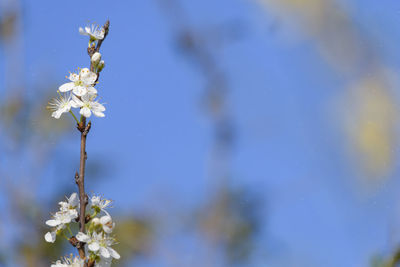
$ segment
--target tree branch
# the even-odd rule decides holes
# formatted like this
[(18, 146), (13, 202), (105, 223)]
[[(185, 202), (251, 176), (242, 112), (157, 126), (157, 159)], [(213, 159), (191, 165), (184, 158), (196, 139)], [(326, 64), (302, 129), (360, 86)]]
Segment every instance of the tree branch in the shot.
[[(77, 172), (75, 175), (75, 181), (78, 187), (79, 191), (80, 208), (79, 215), (79, 226), (80, 232), (85, 233), (86, 215), (85, 213), (88, 202), (88, 197), (85, 191), (84, 180), (85, 182), (85, 170), (87, 157), (86, 148), (86, 144), (87, 136), (90, 130), (91, 126), (91, 122), (86, 124), (86, 117), (82, 116), (82, 120), (78, 123), (77, 128), (81, 133), (80, 153), (80, 157), (79, 174)], [(92, 55), (96, 52), (98, 52), (104, 40), (108, 34), (109, 26), (110, 23), (108, 19), (103, 27), (105, 31), (104, 39), (99, 40), (96, 47), (92, 46), (88, 48), (88, 54), (91, 60)], [(84, 248), (85, 244), (81, 242), (76, 242), (76, 238), (70, 240), (70, 243), (77, 248), (80, 256), (83, 260), (86, 257)], [(93, 266), (94, 262), (89, 260), (84, 265), (88, 267)], [(90, 70), (94, 72), (94, 67), (92, 61), (90, 65)], [(98, 80), (99, 73), (97, 73), (97, 78)]]

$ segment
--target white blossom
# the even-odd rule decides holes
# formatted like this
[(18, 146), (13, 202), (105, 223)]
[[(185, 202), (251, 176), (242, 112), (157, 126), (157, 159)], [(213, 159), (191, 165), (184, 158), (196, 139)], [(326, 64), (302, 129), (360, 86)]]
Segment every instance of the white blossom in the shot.
[(44, 237), (46, 241), (46, 242), (53, 243), (55, 242), (56, 238), (58, 232), (63, 230), (65, 227), (65, 225), (63, 224), (61, 224), (59, 225), (52, 230), (54, 231), (48, 232), (46, 233)]
[(105, 116), (103, 112), (105, 111), (105, 107), (97, 101), (93, 101), (96, 96), (97, 95), (86, 94), (81, 97), (81, 99), (75, 96), (72, 97), (74, 102), (74, 105), (81, 108), (79, 113), (87, 118), (90, 117), (92, 113), (96, 116), (99, 117), (103, 117)]
[(85, 262), (84, 261), (84, 260), (76, 256), (74, 258), (72, 255), (69, 257), (65, 257), (61, 260), (56, 261), (55, 263), (50, 266), (52, 267), (83, 267)]
[(76, 210), (75, 209), (71, 209), (69, 210), (65, 210), (59, 211), (57, 212), (53, 215), (51, 220), (47, 220), (46, 223), (48, 226), (55, 227), (62, 224), (67, 224), (71, 222), (74, 219), (78, 217), (78, 214)]
[(99, 223), (102, 227), (103, 231), (108, 234), (110, 234), (113, 230), (115, 226), (115, 223), (113, 223), (111, 216), (107, 215), (100, 217)]
[(72, 91), (77, 96), (82, 96), (88, 94), (97, 94), (97, 91), (93, 86), (97, 78), (97, 73), (96, 75), (93, 71), (92, 73), (88, 68), (84, 68), (80, 70), (79, 74), (74, 73), (70, 73), (70, 75), (68, 78), (71, 82), (66, 83), (62, 85), (59, 87), (59, 91), (63, 92)]
[(57, 119), (59, 119), (62, 114), (70, 111), (71, 107), (72, 107), (71, 98), (71, 94), (67, 93), (68, 94), (59, 94), (59, 98), (53, 98), (48, 104), (47, 108), (53, 111), (51, 115), (53, 117)]
[(45, 240), (50, 243), (54, 243), (56, 239), (56, 231), (51, 231), (53, 232), (47, 232), (44, 237), (45, 237)]
[(59, 202), (60, 207), (61, 205), (60, 210), (76, 209), (78, 207), (79, 203), (79, 199), (77, 193), (73, 192), (69, 198), (65, 198), (68, 200), (66, 202), (64, 201)]
[(105, 211), (103, 211), (107, 214), (100, 218), (96, 217), (91, 220), (92, 228), (89, 229), (94, 229), (94, 231), (100, 232), (102, 231), (107, 234), (113, 233), (112, 232), (115, 226), (115, 224), (112, 220), (111, 216)]
[(76, 237), (79, 241), (84, 242), (88, 244), (88, 250), (104, 258), (112, 258), (119, 259), (120, 255), (112, 248), (111, 247), (114, 243), (114, 239), (100, 233), (93, 232), (90, 236), (85, 234), (81, 232), (79, 232), (76, 236)]
[(66, 225), (70, 223), (78, 217), (77, 207), (79, 206), (79, 201), (78, 197), (76, 193), (72, 193), (70, 197), (65, 201), (59, 202), (60, 208), (61, 209), (52, 215), (52, 219), (46, 221), (45, 223), (49, 226), (53, 227), (53, 231), (45, 233), (45, 240), (51, 243), (55, 242), (57, 233), (64, 229)]
[(105, 32), (104, 28), (102, 27), (99, 28), (99, 26), (94, 24), (93, 23), (90, 27), (88, 26), (87, 26), (83, 29), (81, 26), (79, 29), (79, 33), (83, 35), (87, 35), (90, 37), (90, 41), (102, 40), (104, 38)]
[(90, 199), (90, 204), (91, 208), (97, 210), (97, 212), (103, 211), (108, 215), (107, 211), (105, 209), (111, 205), (111, 200), (105, 199), (100, 196), (92, 196)]

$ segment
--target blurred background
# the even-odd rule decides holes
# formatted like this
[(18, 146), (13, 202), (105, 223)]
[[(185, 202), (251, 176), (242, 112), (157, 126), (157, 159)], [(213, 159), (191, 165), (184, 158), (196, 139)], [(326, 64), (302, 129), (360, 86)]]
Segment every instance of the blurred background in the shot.
[(117, 251), (123, 256), (113, 266), (174, 267), (222, 267), (226, 266), (283, 267), (391, 267), (400, 266), (400, 196), (399, 134), (400, 2), (395, 0), (241, 0), (53, 1), (0, 0), (0, 266), (48, 266), (63, 255), (77, 252), (61, 238), (53, 245), (46, 243), (43, 236), (48, 229), (44, 223), (64, 197), (77, 190), (74, 180), (79, 161), (79, 134), (70, 115), (55, 121), (45, 107), (69, 72), (88, 65), (87, 38), (79, 35), (78, 27), (93, 23), (102, 24), (110, 18), (110, 32), (101, 49), (106, 65), (97, 88), (107, 110), (105, 119), (93, 118), (87, 145), (88, 160), (86, 187), (89, 194), (101, 194), (114, 201), (111, 212), (116, 222)]

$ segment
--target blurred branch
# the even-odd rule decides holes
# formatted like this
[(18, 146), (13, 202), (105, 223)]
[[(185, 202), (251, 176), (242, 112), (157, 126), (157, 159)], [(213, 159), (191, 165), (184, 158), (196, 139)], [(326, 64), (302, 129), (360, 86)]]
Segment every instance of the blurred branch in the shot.
[[(175, 33), (178, 46), (183, 54), (196, 65), (204, 76), (206, 81), (205, 96), (206, 108), (214, 127), (214, 143), (211, 153), (212, 163), (210, 167), (211, 176), (217, 183), (217, 189), (211, 197), (207, 198), (207, 203), (197, 211), (195, 226), (207, 239), (211, 248), (207, 257), (209, 265), (202, 263), (207, 266), (213, 266), (217, 261), (217, 252), (221, 245), (229, 263), (246, 262), (253, 248), (251, 244), (256, 233), (259, 229), (259, 216), (251, 214), (259, 209), (258, 205), (246, 199), (245, 192), (234, 192), (229, 185), (230, 171), (230, 159), (236, 136), (234, 119), (229, 109), (227, 97), (230, 90), (227, 73), (220, 65), (213, 39), (206, 36), (192, 26), (179, 0), (159, 0)], [(248, 204), (245, 209), (242, 208), (244, 201)]]

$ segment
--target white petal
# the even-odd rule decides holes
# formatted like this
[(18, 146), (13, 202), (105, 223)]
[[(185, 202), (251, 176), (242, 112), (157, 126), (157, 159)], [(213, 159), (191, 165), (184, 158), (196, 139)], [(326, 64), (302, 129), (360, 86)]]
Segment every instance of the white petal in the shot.
[(83, 107), (82, 109), (81, 107), (80, 114), (86, 117), (87, 118), (91, 116), (91, 112), (89, 108), (87, 107)]
[(107, 223), (112, 221), (112, 218), (111, 217), (106, 215), (107, 216), (102, 216), (100, 219), (100, 223), (103, 224), (107, 224)]
[(79, 80), (79, 75), (75, 73), (70, 73), (69, 80), (72, 80), (70, 81), (75, 82)]
[(90, 71), (87, 73), (83, 73), (85, 74), (81, 75), (81, 81), (87, 85), (89, 85), (87, 86), (93, 85), (97, 78), (97, 75), (94, 73)]
[(46, 241), (50, 243), (54, 243), (56, 239), (56, 232), (48, 232), (44, 235), (46, 236), (44, 237)]
[(92, 225), (96, 225), (100, 224), (100, 219), (96, 217), (94, 218), (93, 218), (91, 222), (94, 224)]
[(60, 92), (66, 92), (72, 90), (74, 87), (74, 82), (68, 82), (70, 83), (66, 83), (60, 86), (59, 89)]
[(73, 209), (70, 209), (69, 211), (69, 215), (71, 219), (71, 220), (77, 218), (78, 217), (78, 213), (77, 210)]
[(59, 119), (62, 114), (63, 113), (59, 111), (61, 110), (56, 110), (58, 111), (54, 111), (51, 116), (57, 119)]
[(71, 107), (71, 106), (72, 105), (68, 104), (58, 110), (62, 113), (69, 112), (69, 111)]
[(68, 200), (69, 204), (74, 207), (78, 205), (79, 203), (79, 199), (77, 193), (72, 193), (69, 199)]
[(83, 102), (87, 103), (88, 102), (92, 102), (90, 100), (93, 96), (89, 94), (86, 94), (81, 97), (81, 98)]
[(116, 252), (113, 248), (109, 247), (108, 246), (108, 251), (109, 251), (111, 256), (116, 259), (119, 259), (120, 257), (119, 253)]
[(85, 77), (90, 73), (90, 70), (87, 68), (83, 68), (81, 69), (79, 74), (80, 78)]
[(54, 227), (60, 224), (61, 222), (58, 220), (47, 220), (46, 223), (48, 226)]
[(92, 205), (94, 206), (98, 206), (100, 202), (100, 197), (98, 196), (92, 196), (90, 200)]
[(101, 256), (105, 258), (109, 258), (110, 256), (110, 252), (104, 247), (100, 247), (100, 252)]
[(82, 27), (79, 27), (79, 33), (83, 35), (86, 35), (86, 33)]
[(84, 104), (80, 99), (73, 95), (71, 102), (71, 106), (75, 108), (78, 108), (84, 105)]
[(67, 224), (71, 222), (72, 218), (69, 216), (65, 216), (67, 217), (63, 217), (61, 221), (62, 224)]
[(90, 241), (90, 237), (87, 235), (81, 232), (79, 232), (76, 236), (77, 240), (82, 241), (80, 242), (84, 242), (86, 243)]
[(88, 93), (92, 95), (93, 95), (97, 94), (97, 90), (93, 87), (87, 87)]
[(101, 104), (97, 102), (93, 102), (91, 105), (93, 110), (99, 111), (102, 112), (106, 110), (104, 106)]
[(81, 106), (79, 105), (74, 101), (71, 101), (71, 106), (74, 108), (78, 108)]
[(110, 227), (106, 225), (103, 226), (103, 229), (106, 234), (111, 234), (114, 226), (115, 225), (113, 222), (112, 227)]
[(82, 96), (86, 94), (88, 93), (86, 92), (88, 92), (86, 87), (82, 86), (74, 86), (73, 89), (73, 93), (77, 96)]
[(100, 248), (99, 244), (97, 242), (93, 242), (88, 245), (89, 250), (94, 251), (98, 251)]
[(98, 117), (105, 117), (105, 114), (101, 112), (93, 110), (93, 114)]

